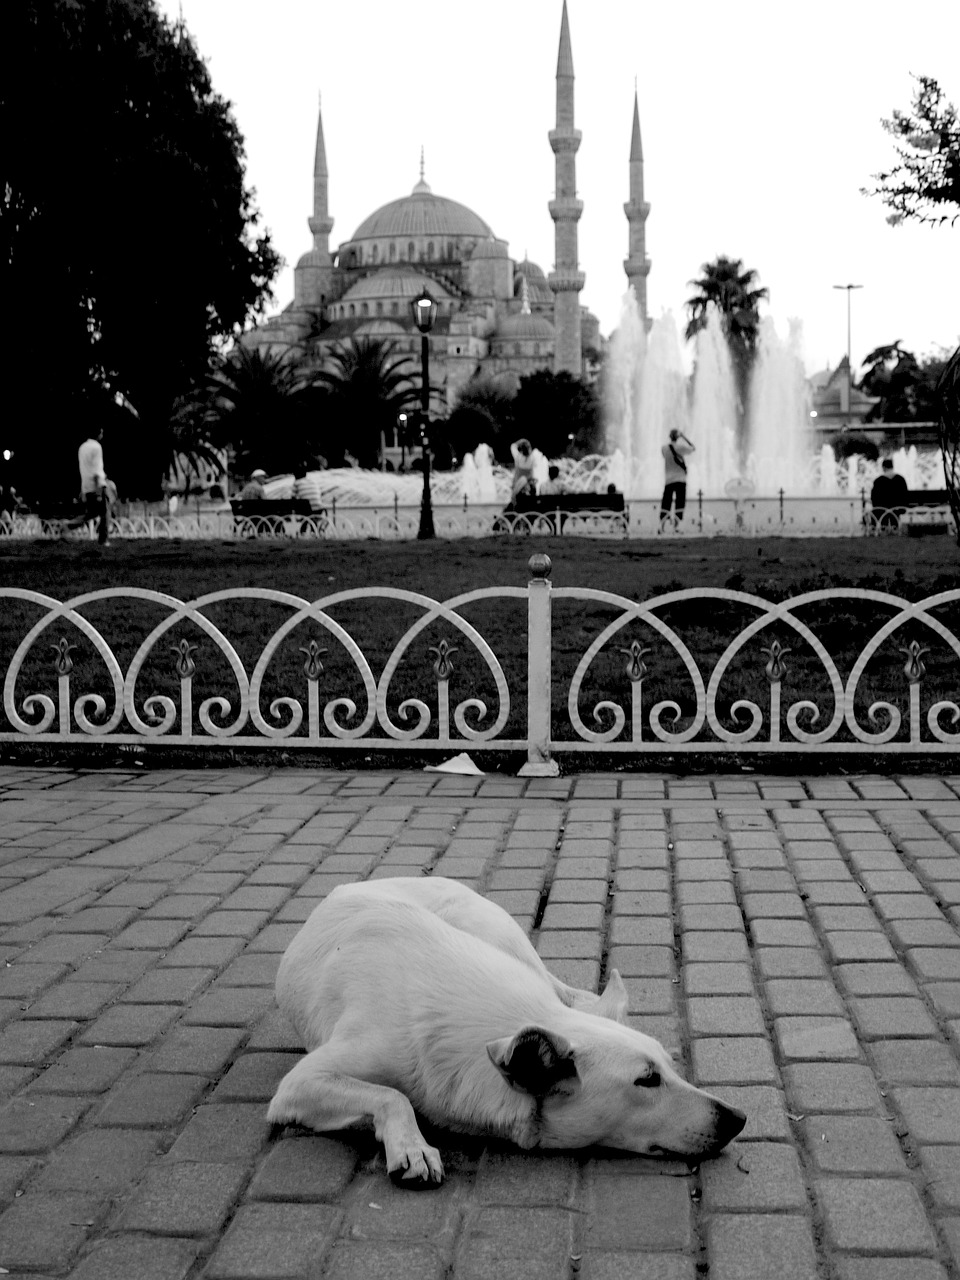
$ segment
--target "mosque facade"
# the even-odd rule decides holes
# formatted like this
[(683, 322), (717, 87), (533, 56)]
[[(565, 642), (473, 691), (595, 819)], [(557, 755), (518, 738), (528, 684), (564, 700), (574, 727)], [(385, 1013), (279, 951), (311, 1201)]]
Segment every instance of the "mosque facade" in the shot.
[[(421, 342), (411, 314), (411, 302), (426, 287), (438, 303), (438, 318), (431, 336), (431, 382), (437, 410), (452, 408), (466, 383), (480, 374), (515, 389), (521, 376), (544, 369), (591, 377), (602, 346), (598, 320), (579, 300), (585, 279), (578, 262), (578, 224), (583, 208), (576, 189), (576, 154), (582, 137), (574, 122), (574, 72), (567, 6), (563, 1), (556, 83), (556, 125), (548, 135), (555, 158), (556, 186), (548, 211), (555, 224), (555, 264), (549, 275), (533, 261), (512, 259), (508, 246), (477, 213), (457, 201), (434, 193), (425, 178), (422, 153), (419, 179), (410, 194), (385, 204), (370, 215), (334, 253), (329, 246), (334, 221), (328, 210), (328, 176), (322, 116), (318, 118), (314, 171), (314, 210), (308, 222), (314, 245), (295, 265), (293, 302), (243, 338), (244, 345), (279, 350), (308, 348), (318, 360), (337, 345), (365, 338), (389, 341), (418, 368)], [(629, 200), (624, 207), (629, 227), (629, 254), (624, 266), (646, 320), (646, 278), (650, 265), (645, 253), (644, 225), (650, 208), (643, 200), (643, 171), (638, 110), (635, 98), (629, 169)]]

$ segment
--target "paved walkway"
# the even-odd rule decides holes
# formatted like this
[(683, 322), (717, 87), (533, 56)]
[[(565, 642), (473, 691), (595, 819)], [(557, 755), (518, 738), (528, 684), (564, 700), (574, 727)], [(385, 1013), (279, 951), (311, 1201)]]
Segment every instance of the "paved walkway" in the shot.
[[(0, 776), (0, 1267), (15, 1276), (105, 1280), (487, 1280), (696, 1280), (946, 1280), (960, 1276), (960, 778), (769, 779), (748, 774), (682, 781), (637, 774), (534, 781), (403, 773), (3, 769)], [(541, 954), (564, 978), (590, 987), (614, 964), (624, 973), (637, 1022), (676, 1050), (690, 1075), (749, 1113), (741, 1140), (701, 1169), (634, 1158), (524, 1154), (481, 1144), (442, 1142), (448, 1179), (437, 1193), (394, 1190), (370, 1138), (267, 1133), (265, 1104), (299, 1048), (273, 1008), (272, 981), (280, 953), (322, 894), (344, 880), (428, 871), (464, 879), (500, 902), (531, 930)]]

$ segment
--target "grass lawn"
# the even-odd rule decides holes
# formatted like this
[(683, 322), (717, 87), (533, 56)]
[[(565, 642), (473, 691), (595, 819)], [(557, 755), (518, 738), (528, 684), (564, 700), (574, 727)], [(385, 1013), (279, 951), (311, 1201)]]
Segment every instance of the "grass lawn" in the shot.
[[(240, 587), (272, 588), (314, 600), (351, 588), (401, 588), (441, 600), (481, 587), (525, 587), (531, 553), (550, 554), (554, 587), (597, 587), (639, 602), (683, 588), (728, 588), (775, 601), (830, 587), (863, 587), (913, 600), (960, 587), (960, 551), (948, 537), (866, 539), (677, 539), (622, 541), (550, 538), (512, 538), (430, 542), (255, 542), (119, 541), (102, 551), (90, 543), (40, 541), (0, 546), (0, 587), (28, 587), (60, 600), (105, 587), (145, 587), (188, 600), (209, 592)], [(650, 648), (643, 688), (644, 707), (667, 698), (679, 704), (679, 727), (695, 713), (696, 699), (688, 673), (673, 647), (645, 624), (629, 623), (598, 656), (584, 679), (579, 712), (590, 729), (609, 728), (609, 713), (593, 710), (605, 698), (629, 708), (630, 692), (622, 650), (634, 639)], [(812, 699), (828, 721), (834, 705), (829, 681), (814, 650), (786, 625), (777, 624), (755, 636), (729, 666), (716, 702), (722, 722), (741, 730), (729, 708), (745, 697), (765, 706), (769, 696), (763, 648), (774, 638), (789, 648), (783, 702)], [(479, 727), (490, 726), (499, 706), (494, 678), (473, 647), (444, 622), (420, 633), (403, 658), (390, 685), (387, 706), (395, 725), (409, 729), (417, 720), (401, 711), (403, 699), (420, 698), (436, 712), (436, 689), (429, 648), (443, 638), (458, 645), (450, 687), (451, 705), (479, 696), (489, 708)], [(260, 701), (265, 717), (271, 700), (286, 695), (306, 700), (302, 647), (313, 639), (326, 648), (320, 701), (348, 697), (359, 709), (352, 719), (343, 707), (336, 713), (341, 724), (355, 726), (369, 705), (362, 681), (345, 647), (308, 621), (290, 633), (270, 664)], [(901, 648), (914, 639), (929, 647), (923, 702), (960, 699), (956, 653), (927, 629), (913, 622), (886, 641), (863, 675), (857, 702), (864, 712), (877, 699), (905, 708), (909, 691)], [(525, 723), (526, 638), (525, 601), (502, 600), (471, 605), (464, 612), (500, 659), (511, 693), (511, 713), (502, 737), (522, 737)], [(137, 684), (138, 707), (149, 694), (178, 695), (171, 648), (183, 638), (198, 645), (193, 706), (218, 693), (235, 699), (236, 686), (226, 658), (194, 624), (180, 624), (155, 646)], [(595, 602), (556, 601), (554, 611), (554, 725), (558, 738), (574, 737), (566, 707), (570, 680), (587, 647), (620, 611)], [(695, 599), (660, 614), (689, 647), (706, 681), (718, 658), (755, 614), (742, 604)], [(356, 639), (376, 678), (419, 610), (401, 603), (368, 597), (329, 610)], [(809, 607), (803, 618), (835, 658), (842, 677), (889, 613), (867, 601)], [(249, 675), (267, 640), (290, 614), (283, 607), (248, 603), (216, 606), (207, 611), (235, 647)], [(84, 610), (108, 639), (124, 671), (162, 610), (126, 600)], [(57, 697), (50, 646), (68, 627), (45, 631), (25, 662), (17, 698), (34, 691)], [(93, 691), (113, 702), (102, 664), (87, 640), (79, 639), (71, 696)], [(41, 615), (35, 608), (13, 603), (0, 615), (0, 652), (5, 670), (26, 629)], [(960, 636), (960, 610), (952, 607), (937, 615)]]

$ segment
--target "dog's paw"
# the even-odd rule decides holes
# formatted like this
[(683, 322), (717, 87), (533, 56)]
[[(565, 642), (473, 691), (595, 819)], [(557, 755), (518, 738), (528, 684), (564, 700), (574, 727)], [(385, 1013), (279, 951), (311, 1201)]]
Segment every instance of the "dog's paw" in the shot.
[(408, 1189), (431, 1189), (439, 1186), (443, 1180), (443, 1170), (439, 1151), (423, 1143), (422, 1146), (412, 1147), (403, 1152), (398, 1164), (388, 1168), (389, 1175), (395, 1185)]

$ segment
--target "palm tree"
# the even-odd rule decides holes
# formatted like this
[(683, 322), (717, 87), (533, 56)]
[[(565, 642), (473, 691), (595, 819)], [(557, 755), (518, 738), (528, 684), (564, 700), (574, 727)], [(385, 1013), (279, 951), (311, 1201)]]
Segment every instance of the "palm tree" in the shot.
[(418, 398), (418, 387), (412, 376), (412, 364), (408, 355), (400, 353), (394, 342), (370, 338), (361, 338), (338, 344), (326, 354), (327, 366), (316, 374), (317, 381), (327, 389), (330, 398), (329, 427), (324, 439), (324, 452), (330, 462), (342, 462), (346, 451), (363, 467), (375, 467), (378, 462), (382, 434), (391, 440), (400, 413), (414, 406)]
[(699, 291), (684, 304), (691, 315), (684, 335), (691, 340), (707, 323), (708, 308), (712, 303), (719, 311), (736, 370), (741, 401), (745, 403), (746, 387), (755, 354), (759, 323), (759, 304), (770, 296), (767, 287), (757, 287), (758, 273), (752, 269), (744, 270), (742, 260), (728, 258), (721, 255), (713, 262), (702, 264), (702, 278), (687, 282)]
[(237, 473), (246, 475), (253, 467), (261, 467), (269, 473), (295, 471), (315, 464), (321, 453), (325, 394), (317, 384), (316, 376), (295, 352), (237, 345), (214, 369), (197, 403), (212, 443), (233, 448)]

